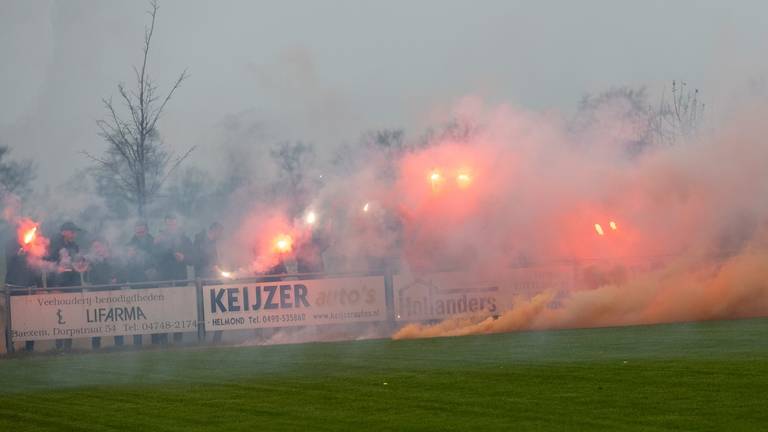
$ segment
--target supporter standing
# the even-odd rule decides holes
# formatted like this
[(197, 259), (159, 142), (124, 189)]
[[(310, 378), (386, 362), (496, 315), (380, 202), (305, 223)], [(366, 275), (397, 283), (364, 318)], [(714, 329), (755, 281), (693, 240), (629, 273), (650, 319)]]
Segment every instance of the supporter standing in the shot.
[(178, 222), (175, 216), (170, 215), (165, 218), (165, 226), (158, 236), (155, 240), (155, 252), (160, 280), (168, 281), (187, 280), (187, 265), (192, 262), (191, 252), (192, 250), (191, 243), (188, 237), (182, 233), (178, 226)]
[[(80, 249), (76, 241), (78, 233), (82, 231), (79, 227), (72, 222), (66, 222), (61, 225), (59, 234), (53, 239), (50, 245), (49, 253), (44, 260), (54, 263), (56, 266), (56, 272), (48, 281), (48, 285), (54, 287), (66, 287), (77, 286), (81, 284), (80, 274), (76, 269), (76, 262)], [(72, 347), (72, 339), (56, 339), (56, 348), (68, 350)]]
[(144, 221), (140, 221), (135, 224), (134, 234), (128, 244), (128, 252), (126, 274), (126, 281), (131, 282), (146, 282), (157, 278), (157, 273), (154, 262), (155, 252), (155, 240), (149, 231), (148, 224)]
[[(91, 285), (106, 285), (114, 284), (118, 283), (117, 267), (113, 264), (111, 251), (107, 242), (103, 240), (97, 239), (92, 242), (87, 255), (88, 259), (88, 267), (85, 277), (86, 282)], [(101, 345), (101, 337), (92, 337), (92, 349), (98, 349)], [(124, 341), (123, 336), (115, 336), (115, 346), (122, 346)]]
[[(149, 231), (149, 227), (146, 221), (139, 221), (135, 223), (134, 234), (128, 244), (125, 280), (130, 283), (143, 282), (148, 282), (157, 278), (157, 272), (154, 261), (155, 251), (155, 240)], [(133, 345), (142, 345), (143, 340), (142, 335), (133, 335)]]
[[(222, 235), (223, 231), (223, 227), (219, 222), (214, 222), (207, 229), (200, 232), (196, 235), (194, 240), (195, 258), (195, 276), (200, 278), (213, 279), (221, 276), (219, 266), (218, 242)], [(220, 342), (222, 337), (222, 331), (218, 330), (213, 332), (213, 342)]]
[[(187, 279), (187, 264), (193, 264), (192, 255), (193, 248), (191, 242), (187, 236), (182, 233), (178, 226), (178, 222), (175, 216), (169, 215), (165, 217), (165, 227), (160, 233), (155, 241), (155, 251), (160, 279), (164, 281), (178, 281)], [(182, 338), (182, 333), (173, 333), (174, 342), (180, 342)], [(160, 341), (164, 343), (167, 341), (167, 335), (163, 335)]]
[(56, 273), (49, 278), (47, 285), (57, 287), (68, 287), (80, 285), (81, 281), (79, 273), (75, 269), (75, 261), (78, 257), (80, 249), (77, 243), (77, 236), (82, 230), (72, 222), (67, 222), (61, 225), (59, 234), (52, 240), (49, 249), (49, 253), (44, 260), (55, 263), (57, 267)]
[[(5, 253), (6, 259), (6, 270), (5, 283), (11, 285), (22, 287), (29, 287), (38, 285), (40, 278), (40, 274), (32, 268), (28, 260), (28, 255), (16, 237), (8, 242)], [(34, 341), (30, 340), (25, 342), (25, 350), (30, 352), (34, 350)]]
[(296, 252), (297, 273), (322, 273), (324, 270), (324, 264), (322, 256), (323, 252), (328, 248), (329, 244), (325, 236), (316, 230), (312, 230), (307, 239), (301, 242), (298, 246)]
[(218, 267), (219, 261), (218, 244), (223, 232), (223, 226), (217, 222), (213, 222), (209, 228), (198, 233), (194, 238), (195, 260), (194, 265), (196, 277), (205, 278), (217, 278), (221, 275)]

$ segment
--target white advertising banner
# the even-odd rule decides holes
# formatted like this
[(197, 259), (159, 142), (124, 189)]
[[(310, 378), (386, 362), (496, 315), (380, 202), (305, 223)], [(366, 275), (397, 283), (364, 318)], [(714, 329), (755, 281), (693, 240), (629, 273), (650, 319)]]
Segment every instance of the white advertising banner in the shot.
[(557, 307), (556, 302), (574, 286), (574, 269), (570, 266), (552, 266), (548, 267), (524, 268), (499, 270), (491, 276), (483, 276), (468, 272), (447, 272), (418, 275), (395, 275), (393, 280), (395, 311), (396, 321), (414, 321), (444, 319), (452, 316), (467, 315), (490, 316), (499, 315), (505, 310), (512, 309), (517, 302), (528, 300), (534, 296), (545, 291), (553, 292), (555, 296), (552, 307)]
[(103, 336), (132, 335), (171, 332), (188, 332), (197, 330), (197, 306), (196, 291), (194, 286), (144, 289), (123, 289), (104, 291), (65, 293), (52, 293), (11, 296), (12, 337), (15, 340), (40, 340)]
[(387, 315), (384, 277), (368, 277), (248, 283), (203, 286), (204, 313), (206, 330), (226, 330), (297, 326), (379, 321), (385, 320)]

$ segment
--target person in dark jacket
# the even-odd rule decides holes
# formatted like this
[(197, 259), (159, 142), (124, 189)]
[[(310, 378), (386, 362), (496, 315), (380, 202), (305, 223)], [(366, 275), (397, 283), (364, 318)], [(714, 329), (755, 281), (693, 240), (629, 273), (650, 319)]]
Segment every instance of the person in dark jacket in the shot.
[(135, 224), (134, 234), (128, 243), (128, 247), (125, 279), (128, 282), (145, 282), (153, 280), (157, 278), (157, 273), (154, 262), (155, 254), (155, 238), (149, 233), (148, 224), (144, 221), (140, 221)]
[(92, 242), (87, 256), (89, 265), (86, 275), (86, 281), (91, 285), (108, 285), (118, 283), (117, 267), (113, 263), (111, 251), (108, 244), (105, 240), (97, 239)]
[[(7, 243), (5, 254), (6, 258), (6, 268), (5, 283), (11, 285), (22, 287), (29, 287), (38, 285), (40, 281), (40, 276), (39, 272), (32, 268), (28, 260), (28, 255), (16, 237)], [(34, 350), (34, 340), (29, 340), (25, 342), (25, 350), (30, 352)]]
[[(81, 271), (85, 269), (81, 267), (82, 261), (79, 256), (80, 248), (76, 241), (78, 233), (83, 231), (72, 222), (66, 222), (61, 225), (59, 234), (52, 240), (46, 260), (56, 265), (56, 273), (49, 278), (48, 285), (54, 287), (66, 287), (77, 286), (81, 284)], [(72, 338), (68, 339), (56, 339), (56, 349), (70, 350), (72, 345)]]
[[(125, 266), (125, 281), (131, 283), (152, 281), (157, 279), (157, 273), (155, 261), (155, 238), (150, 234), (147, 222), (141, 220), (135, 223), (134, 234), (128, 243), (127, 254), (127, 260)], [(142, 345), (142, 335), (133, 335), (133, 344), (137, 346)]]
[(209, 228), (200, 232), (195, 236), (194, 247), (196, 255), (194, 265), (196, 277), (212, 279), (220, 277), (218, 246), (218, 242), (222, 235), (223, 231), (223, 226), (217, 222), (213, 222)]
[(157, 261), (159, 275), (161, 280), (171, 281), (187, 279), (187, 265), (192, 263), (192, 246), (189, 238), (182, 233), (179, 229), (177, 220), (175, 216), (170, 215), (165, 217), (165, 227), (155, 240), (155, 254)]
[[(323, 234), (316, 230), (313, 230), (306, 240), (302, 241), (296, 249), (296, 261), (298, 273), (322, 273), (324, 270), (324, 265), (322, 255), (329, 245), (327, 240)], [(311, 275), (314, 277), (319, 275)]]
[(38, 272), (34, 271), (29, 264), (27, 253), (19, 243), (17, 239), (13, 238), (6, 246), (5, 257), (6, 255), (6, 273), (5, 280), (6, 284), (24, 287), (36, 286), (39, 277)]
[(287, 268), (283, 259), (281, 258), (277, 263), (268, 269), (263, 273), (264, 277), (259, 278), (259, 281), (264, 282), (271, 282), (280, 281), (284, 279), (277, 275), (283, 275), (287, 274)]
[[(188, 264), (193, 264), (193, 251), (192, 244), (188, 237), (180, 231), (176, 217), (172, 215), (168, 215), (165, 219), (165, 226), (158, 236), (155, 240), (155, 251), (160, 279), (164, 281), (174, 281), (187, 280), (187, 268)], [(173, 333), (174, 342), (180, 342), (182, 338), (182, 333)], [(163, 343), (167, 342), (167, 335), (163, 335), (158, 339), (154, 340)]]
[(78, 233), (83, 231), (72, 222), (65, 222), (60, 229), (60, 233), (51, 241), (48, 254), (44, 260), (54, 263), (57, 267), (56, 274), (49, 278), (48, 285), (55, 287), (68, 287), (80, 285), (81, 281), (80, 274), (75, 268), (78, 261), (80, 249), (76, 241)]
[[(95, 285), (107, 285), (118, 283), (117, 268), (113, 263), (109, 245), (105, 240), (97, 239), (91, 242), (90, 248), (87, 254), (88, 268), (85, 275), (86, 284)], [(92, 337), (92, 349), (98, 349), (101, 345), (101, 337)], [(119, 346), (123, 345), (123, 336), (115, 336), (115, 345)]]
[[(194, 238), (195, 260), (194, 266), (195, 272), (195, 277), (199, 278), (214, 279), (221, 277), (221, 270), (219, 267), (218, 242), (222, 235), (223, 231), (223, 226), (217, 222), (213, 222), (208, 229), (199, 232)], [(220, 342), (222, 337), (222, 331), (218, 330), (213, 332), (213, 342), (216, 343)]]

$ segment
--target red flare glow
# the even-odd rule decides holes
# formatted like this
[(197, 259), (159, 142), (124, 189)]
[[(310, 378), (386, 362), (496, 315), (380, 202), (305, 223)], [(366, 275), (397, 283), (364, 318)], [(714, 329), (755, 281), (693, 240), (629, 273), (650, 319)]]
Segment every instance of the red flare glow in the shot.
[(604, 232), (602, 226), (599, 224), (594, 224), (595, 231), (596, 231), (598, 235), (603, 236), (604, 234)]
[(292, 237), (286, 234), (281, 234), (276, 237), (274, 241), (274, 248), (276, 252), (281, 253), (287, 253), (291, 251), (293, 242)]
[(443, 180), (442, 174), (437, 170), (432, 170), (429, 176), (429, 180), (433, 189), (434, 190), (435, 190), (439, 187)]
[(36, 236), (37, 228), (36, 226), (26, 232), (23, 237), (23, 244), (26, 245), (30, 244), (35, 238)]
[(22, 251), (36, 257), (41, 257), (45, 255), (47, 248), (48, 240), (39, 234), (39, 224), (31, 219), (26, 218), (19, 220), (17, 231), (17, 239)]
[(472, 178), (468, 173), (462, 172), (457, 175), (456, 179), (458, 187), (464, 189), (470, 186), (471, 182), (472, 182)]

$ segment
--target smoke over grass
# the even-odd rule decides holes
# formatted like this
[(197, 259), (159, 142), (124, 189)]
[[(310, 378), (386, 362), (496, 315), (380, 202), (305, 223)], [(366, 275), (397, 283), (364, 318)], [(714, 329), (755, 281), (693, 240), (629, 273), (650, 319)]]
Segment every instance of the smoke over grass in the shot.
[[(548, 291), (516, 299), (511, 310), (501, 309), (496, 317), (459, 317), (434, 325), (407, 325), (395, 338), (441, 336), (533, 329), (602, 326), (755, 316), (768, 314), (768, 283), (763, 265), (768, 254), (768, 181), (765, 106), (752, 106), (730, 116), (714, 129), (696, 128), (695, 133), (653, 132), (654, 117), (631, 102), (633, 96), (609, 97), (605, 101), (591, 102), (573, 119), (554, 112), (535, 112), (507, 105), (490, 106), (475, 98), (464, 99), (435, 123), (449, 126), (420, 136), (405, 137), (400, 130), (368, 134), (359, 146), (340, 146), (336, 152), (301, 142), (285, 142), (255, 156), (235, 152), (230, 179), (209, 179), (208, 205), (191, 204), (183, 224), (198, 229), (217, 219), (224, 222), (226, 235), (220, 246), (220, 267), (239, 277), (254, 276), (284, 264), (293, 272), (297, 249), (319, 238), (326, 272), (392, 272), (415, 276), (445, 271), (466, 271), (487, 282), (510, 268), (529, 268), (555, 264), (574, 266), (575, 283), (564, 292)], [(121, 259), (128, 218), (105, 222), (96, 215), (85, 227), (115, 245), (114, 257)], [(36, 212), (42, 221), (62, 211), (47, 208)], [(310, 210), (314, 215), (311, 225), (305, 218)], [(285, 249), (277, 242), (290, 239)]]
[[(431, 261), (461, 250), (469, 251), (463, 260), (471, 271), (492, 277), (494, 270), (510, 266), (516, 258), (525, 257), (524, 263), (542, 264), (565, 259), (583, 268), (591, 265), (598, 278), (577, 277), (575, 286), (552, 308), (556, 292), (544, 292), (518, 303), (495, 319), (455, 318), (433, 325), (407, 324), (394, 338), (448, 336), (532, 329), (607, 326), (762, 316), (768, 313), (768, 219), (766, 214), (768, 175), (764, 162), (768, 156), (768, 128), (761, 119), (766, 107), (751, 107), (717, 130), (673, 145), (648, 146), (637, 155), (626, 151), (612, 133), (589, 130), (575, 134), (555, 120), (503, 107), (475, 111), (475, 121), (484, 125), (481, 133), (466, 143), (466, 152), (474, 157), (485, 155), (492, 163), (473, 184), (480, 190), (464, 201), (454, 196), (433, 206), (423, 204), (429, 199), (415, 199), (431, 223), (418, 226), (422, 237), (440, 238), (440, 248), (424, 243), (411, 245), (415, 255)], [(462, 151), (449, 150), (451, 142), (414, 155), (412, 160), (435, 161), (444, 150), (455, 156)], [(612, 277), (609, 270), (619, 268), (619, 277)]]

